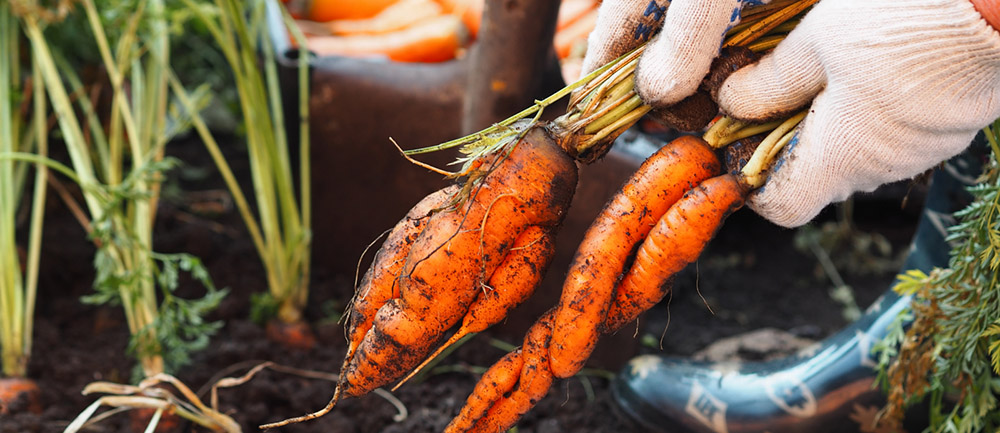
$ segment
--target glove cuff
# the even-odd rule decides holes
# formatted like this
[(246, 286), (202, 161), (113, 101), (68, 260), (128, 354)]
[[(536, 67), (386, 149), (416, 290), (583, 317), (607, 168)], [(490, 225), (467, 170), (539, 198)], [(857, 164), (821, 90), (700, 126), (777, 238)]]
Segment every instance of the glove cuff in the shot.
[(974, 7), (993, 28), (1000, 31), (1000, 3), (994, 0), (970, 0)]

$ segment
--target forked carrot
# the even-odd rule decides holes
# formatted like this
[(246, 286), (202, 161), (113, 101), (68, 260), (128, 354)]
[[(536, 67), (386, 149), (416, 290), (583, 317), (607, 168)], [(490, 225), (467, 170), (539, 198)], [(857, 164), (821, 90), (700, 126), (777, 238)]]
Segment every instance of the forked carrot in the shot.
[[(399, 286), (399, 297), (387, 301), (376, 313), (373, 325), (342, 372), (341, 391), (344, 396), (357, 396), (397, 379), (422, 361), (445, 333), (465, 317), (471, 304), (486, 287), (493, 273), (507, 258), (520, 235), (535, 228), (552, 229), (562, 222), (576, 186), (576, 167), (573, 161), (558, 148), (547, 132), (540, 128), (533, 128), (515, 143), (495, 154), (485, 166), (486, 174), (469, 192), (470, 196), (455, 207), (432, 215), (411, 246), (395, 284)], [(541, 269), (550, 257), (543, 255), (525, 259)], [(515, 257), (530, 250), (525, 249), (514, 251)]]
[[(767, 167), (794, 133), (790, 131), (805, 115), (800, 113), (780, 125), (761, 143), (745, 166), (736, 173), (727, 173), (705, 179), (677, 200), (657, 219), (656, 226), (645, 234), (632, 263), (620, 285), (608, 280), (598, 266), (576, 266), (581, 256), (593, 258), (592, 263), (619, 263), (622, 244), (605, 235), (596, 234), (612, 225), (605, 219), (617, 215), (623, 218), (634, 212), (615, 205), (625, 195), (625, 187), (608, 205), (585, 236), (570, 275), (582, 280), (590, 279), (594, 284), (588, 287), (589, 291), (577, 291), (577, 296), (549, 311), (529, 330), (521, 355), (523, 364), (516, 387), (497, 389), (500, 385), (476, 386), (485, 396), (470, 395), (467, 406), (449, 426), (448, 432), (502, 432), (513, 426), (521, 416), (546, 394), (554, 377), (561, 377), (555, 366), (569, 366), (570, 374), (575, 374), (586, 360), (601, 331), (610, 331), (633, 319), (663, 297), (665, 284), (672, 275), (696, 259), (729, 214), (743, 205), (748, 193), (763, 184)], [(565, 309), (572, 309), (570, 316), (589, 324), (596, 320), (601, 324), (596, 328), (586, 326), (575, 329), (576, 334), (566, 334), (557, 321)], [(592, 237), (604, 236), (611, 248), (605, 251), (593, 248)], [(707, 142), (697, 138), (683, 139), (697, 147), (708, 148)], [(628, 239), (636, 229), (626, 227), (613, 227)], [(597, 318), (583, 317), (576, 308), (582, 305)], [(584, 352), (567, 352), (565, 348), (574, 343)], [(678, 170), (693, 170), (690, 166), (679, 164)], [(492, 400), (490, 409), (483, 413), (487, 400)], [(502, 386), (509, 387), (511, 380), (507, 378)], [(617, 286), (618, 295), (607, 286)], [(655, 161), (660, 156), (654, 155), (650, 159)]]
[[(398, 276), (387, 283), (399, 286), (399, 296), (388, 300), (376, 311), (373, 323), (351, 356), (345, 361), (334, 396), (325, 408), (307, 415), (261, 426), (265, 429), (316, 418), (330, 411), (341, 397), (360, 396), (401, 377), (424, 359), (443, 335), (466, 316), (470, 306), (491, 281), (491, 277), (510, 255), (526, 262), (523, 266), (538, 267), (526, 276), (537, 280), (551, 258), (551, 249), (540, 242), (528, 242), (531, 236), (552, 233), (565, 216), (577, 184), (577, 165), (560, 148), (543, 127), (510, 125), (500, 147), (479, 156), (484, 162), (469, 165), (480, 168), (465, 172), (468, 177), (457, 196), (452, 198), (454, 205), (431, 215), (410, 247)], [(524, 248), (513, 250), (524, 232), (539, 231), (523, 239)], [(497, 283), (503, 276), (506, 270), (497, 275)], [(523, 268), (520, 263), (509, 270)]]
[(668, 282), (673, 275), (698, 258), (709, 241), (728, 215), (743, 205), (750, 191), (762, 186), (771, 163), (780, 151), (794, 137), (794, 128), (805, 116), (806, 112), (800, 112), (778, 125), (761, 141), (745, 164), (736, 171), (705, 180), (696, 188), (689, 191), (666, 212), (638, 249), (633, 264), (616, 289), (614, 300), (606, 317), (605, 332), (613, 332), (659, 302), (669, 289)]
[(703, 180), (719, 173), (721, 165), (713, 151), (697, 137), (683, 136), (665, 146), (645, 161), (629, 180), (605, 207), (588, 230), (578, 249), (565, 281), (555, 321), (552, 349), (552, 370), (556, 377), (567, 378), (580, 370), (592, 351), (604, 323), (616, 284), (625, 271), (626, 262), (662, 215), (687, 191)]
[(335, 55), (355, 57), (384, 57), (394, 61), (405, 62), (440, 62), (453, 59), (461, 48), (465, 46), (467, 35), (465, 28), (458, 18), (450, 15), (440, 15), (403, 29), (387, 33), (344, 36), (315, 36), (307, 39), (309, 49), (320, 56)]

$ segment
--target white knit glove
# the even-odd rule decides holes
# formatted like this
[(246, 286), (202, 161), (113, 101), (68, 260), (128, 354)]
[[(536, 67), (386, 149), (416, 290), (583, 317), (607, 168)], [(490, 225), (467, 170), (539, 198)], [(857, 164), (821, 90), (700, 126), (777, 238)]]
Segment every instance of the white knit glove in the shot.
[(782, 226), (794, 227), (812, 220), (828, 203), (844, 200), (855, 191), (870, 191), (884, 183), (913, 177), (965, 149), (979, 129), (1000, 116), (1000, 34), (984, 20), (968, 0), (823, 0), (815, 6), (786, 40), (760, 62), (737, 71), (724, 82), (718, 97), (722, 110), (740, 119), (762, 119), (779, 112), (793, 111), (813, 101), (795, 139), (783, 153), (764, 187), (751, 195), (749, 206), (762, 216)]
[[(746, 5), (767, 3), (771, 0), (675, 0), (671, 3), (667, 0), (604, 0), (599, 10), (595, 29), (590, 35), (582, 69), (585, 74), (624, 54), (652, 37), (639, 62), (636, 80), (637, 90), (645, 103), (658, 107), (671, 105), (694, 93), (709, 70), (712, 61), (718, 54), (725, 32), (739, 22), (739, 11)], [(662, 31), (657, 33), (662, 23)]]

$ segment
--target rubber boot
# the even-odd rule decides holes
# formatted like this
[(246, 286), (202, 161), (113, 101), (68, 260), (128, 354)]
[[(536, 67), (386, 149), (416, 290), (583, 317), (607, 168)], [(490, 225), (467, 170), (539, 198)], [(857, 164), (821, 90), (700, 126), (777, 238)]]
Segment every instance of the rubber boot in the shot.
[[(792, 356), (768, 362), (711, 363), (654, 355), (634, 357), (612, 382), (612, 397), (621, 412), (652, 431), (737, 433), (742, 432), (877, 432), (872, 427), (874, 416), (886, 400), (875, 384), (877, 360), (871, 355), (871, 347), (886, 335), (887, 329), (910, 300), (890, 290), (873, 303), (859, 320), (840, 332)], [(949, 248), (945, 242), (945, 231), (952, 221), (951, 214), (966, 203), (965, 188), (979, 172), (978, 159), (966, 152), (935, 172), (908, 256), (902, 270), (918, 269), (928, 272), (934, 267), (947, 267)]]

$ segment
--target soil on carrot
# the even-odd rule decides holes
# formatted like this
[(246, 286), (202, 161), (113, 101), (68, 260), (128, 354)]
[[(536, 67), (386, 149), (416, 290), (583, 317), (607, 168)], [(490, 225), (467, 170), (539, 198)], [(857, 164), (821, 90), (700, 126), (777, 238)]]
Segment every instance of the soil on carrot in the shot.
[[(200, 145), (194, 141), (172, 147), (187, 164), (174, 178), (161, 205), (156, 236), (158, 252), (189, 252), (202, 258), (217, 286), (231, 290), (219, 309), (209, 318), (226, 323), (207, 349), (194, 355), (192, 364), (177, 375), (208, 402), (208, 387), (221, 377), (239, 376), (261, 361), (271, 361), (284, 366), (336, 374), (347, 346), (343, 330), (337, 319), (353, 293), (354, 275), (330, 273), (318, 266), (312, 277), (311, 300), (304, 315), (314, 328), (319, 343), (309, 350), (296, 350), (269, 341), (264, 327), (249, 321), (250, 295), (266, 291), (263, 269), (236, 211), (217, 198), (226, 195)], [(846, 325), (841, 306), (828, 295), (832, 285), (813, 254), (793, 247), (797, 231), (775, 227), (744, 208), (729, 218), (700, 260), (675, 278), (673, 299), (654, 308), (638, 326), (639, 352), (688, 356), (719, 339), (765, 327), (779, 328), (804, 338), (821, 339)], [(37, 314), (34, 352), (29, 373), (42, 386), (44, 409), (40, 415), (22, 411), (0, 416), (0, 432), (59, 432), (97, 397), (80, 395), (84, 385), (96, 380), (129, 382), (133, 363), (125, 353), (128, 335), (120, 307), (83, 305), (79, 298), (91, 292), (93, 249), (84, 232), (62, 204), (52, 197), (45, 232), (45, 248)], [(405, 419), (398, 408), (379, 395), (341, 401), (332, 412), (317, 420), (282, 428), (289, 432), (439, 432), (457, 414), (482, 371), (506, 352), (492, 339), (521, 344), (509, 331), (485, 331), (464, 344), (420, 379), (409, 382), (393, 394), (405, 408)], [(266, 369), (245, 384), (218, 392), (220, 409), (238, 421), (246, 432), (258, 431), (256, 426), (317, 410), (326, 404), (334, 389), (334, 382)], [(608, 380), (599, 372), (556, 382), (551, 391), (518, 425), (519, 433), (640, 431), (616, 412), (610, 399)], [(897, 256), (903, 253), (915, 226), (922, 197), (922, 187), (899, 183), (857, 200), (854, 215), (855, 230), (886, 236)], [(862, 309), (886, 290), (897, 270), (889, 267), (867, 275), (840, 269)], [(129, 417), (119, 413), (91, 426), (87, 432), (128, 432)], [(234, 168), (246, 178), (248, 164), (234, 151)], [(183, 295), (198, 295), (202, 289), (188, 280), (181, 289)], [(835, 213), (828, 209), (816, 224), (835, 220)], [(609, 344), (598, 344), (598, 351), (621, 350)], [(181, 431), (201, 432), (201, 427), (186, 425)], [(337, 219), (316, 216), (317, 225)], [(631, 334), (636, 328), (628, 324), (621, 332)]]

